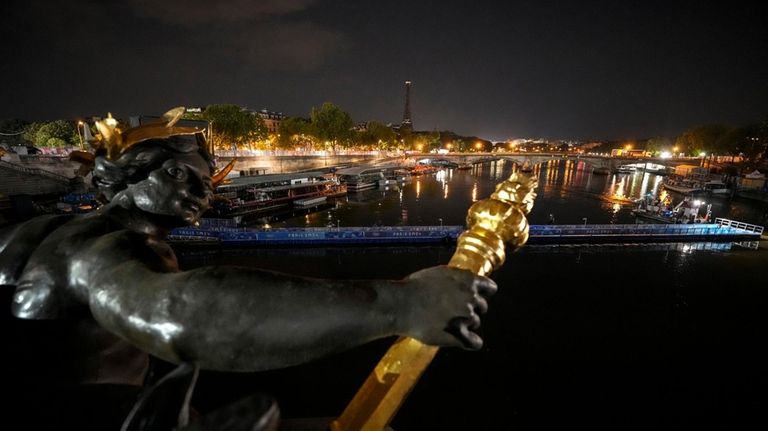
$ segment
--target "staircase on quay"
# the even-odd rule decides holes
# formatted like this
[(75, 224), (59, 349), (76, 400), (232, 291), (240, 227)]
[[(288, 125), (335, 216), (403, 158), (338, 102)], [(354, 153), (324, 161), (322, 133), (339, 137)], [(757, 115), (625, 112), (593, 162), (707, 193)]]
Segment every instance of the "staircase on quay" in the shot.
[(77, 177), (71, 178), (49, 171), (41, 169), (28, 167), (21, 164), (0, 160), (0, 191), (0, 195), (8, 196), (17, 195), (34, 195), (57, 194), (67, 193), (75, 190), (83, 185), (82, 178)]

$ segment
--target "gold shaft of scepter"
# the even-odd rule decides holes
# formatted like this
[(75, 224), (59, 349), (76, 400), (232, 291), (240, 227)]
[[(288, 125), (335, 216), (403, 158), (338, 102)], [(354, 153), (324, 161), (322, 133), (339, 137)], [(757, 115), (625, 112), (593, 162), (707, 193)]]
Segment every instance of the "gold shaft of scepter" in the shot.
[[(533, 205), (537, 183), (534, 177), (516, 172), (498, 186), (490, 198), (476, 202), (468, 211), (467, 220), (468, 229), (459, 238), (456, 251), (447, 266), (468, 270), (479, 275), (486, 275), (503, 264), (505, 257), (505, 245), (513, 250), (521, 246), (527, 241), (529, 227), (526, 217)], [(411, 337), (401, 337), (390, 348), (374, 369), (340, 417), (330, 424), (331, 431), (382, 431), (387, 427), (401, 405), (437, 352), (439, 347), (426, 345)]]

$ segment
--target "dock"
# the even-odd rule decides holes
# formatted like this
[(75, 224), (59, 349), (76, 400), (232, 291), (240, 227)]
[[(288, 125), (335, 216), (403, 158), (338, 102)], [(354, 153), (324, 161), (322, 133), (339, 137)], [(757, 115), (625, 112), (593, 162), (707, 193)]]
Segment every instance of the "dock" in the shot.
[(262, 246), (285, 245), (319, 246), (332, 245), (393, 245), (416, 244), (450, 244), (455, 243), (459, 235), (466, 229), (462, 226), (391, 226), (369, 227), (319, 227), (297, 228), (235, 228), (223, 226), (200, 226), (174, 229), (167, 239), (173, 244), (239, 246)]
[[(291, 245), (312, 246), (353, 245), (454, 244), (466, 227), (453, 225), (439, 226), (314, 227), (300, 228), (256, 228), (238, 227), (227, 220), (208, 220), (199, 227), (187, 227), (174, 229), (168, 237), (169, 243), (181, 245), (256, 246)], [(694, 242), (737, 242), (760, 241), (764, 227), (718, 218), (715, 223), (707, 224), (603, 224), (581, 225), (530, 225), (528, 244), (606, 244), (629, 243)]]
[(763, 230), (762, 226), (752, 225), (719, 218), (720, 223), (670, 224), (604, 224), (582, 225), (530, 225), (528, 244), (598, 244), (621, 243), (686, 242), (732, 242), (759, 241)]

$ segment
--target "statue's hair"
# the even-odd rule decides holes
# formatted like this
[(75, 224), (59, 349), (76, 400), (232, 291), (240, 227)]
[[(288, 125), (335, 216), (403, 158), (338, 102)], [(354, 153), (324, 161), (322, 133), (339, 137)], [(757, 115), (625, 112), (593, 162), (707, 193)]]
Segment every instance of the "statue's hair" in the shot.
[(213, 159), (208, 150), (202, 132), (191, 135), (178, 135), (165, 138), (145, 140), (130, 147), (115, 160), (110, 160), (105, 154), (99, 155), (95, 158), (95, 164), (93, 172), (93, 183), (99, 190), (101, 200), (108, 202), (119, 192), (131, 184), (139, 182), (147, 178), (149, 173), (160, 167), (167, 160), (171, 158), (176, 154), (197, 152), (207, 161), (212, 173), (214, 169)]

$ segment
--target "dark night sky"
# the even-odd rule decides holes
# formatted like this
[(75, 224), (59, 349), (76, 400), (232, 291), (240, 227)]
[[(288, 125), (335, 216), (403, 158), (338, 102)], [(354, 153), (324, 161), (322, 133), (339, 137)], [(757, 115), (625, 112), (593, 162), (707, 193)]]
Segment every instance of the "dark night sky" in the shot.
[(291, 115), (307, 116), (311, 108), (329, 100), (350, 113), (355, 121), (399, 122), (403, 116), (404, 80), (412, 80), (412, 113), (416, 130), (445, 130), (497, 140), (518, 137), (578, 139), (628, 139), (679, 134), (688, 127), (714, 122), (742, 126), (768, 117), (768, 2), (729, 1), (708, 5), (698, 1), (647, 1), (559, 2), (475, 1), (186, 0), (68, 1), (4, 0), (0, 9), (1, 63), (0, 118), (16, 117), (32, 121), (102, 115), (111, 110), (116, 116), (162, 113), (170, 107), (231, 103), (255, 109), (265, 108)]

